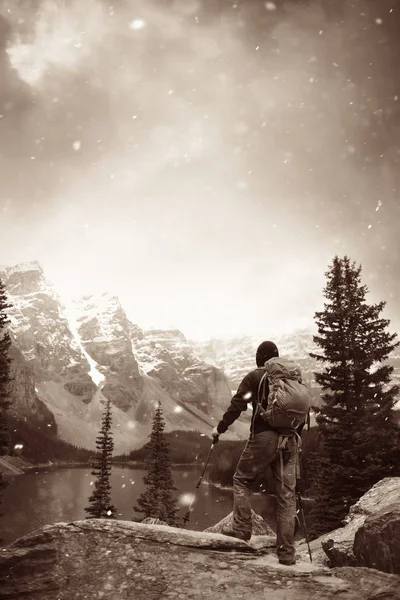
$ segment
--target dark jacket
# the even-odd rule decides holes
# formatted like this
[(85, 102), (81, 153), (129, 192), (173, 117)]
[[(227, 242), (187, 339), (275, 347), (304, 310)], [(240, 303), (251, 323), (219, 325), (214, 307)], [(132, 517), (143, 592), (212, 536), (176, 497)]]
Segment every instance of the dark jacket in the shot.
[[(265, 368), (257, 368), (247, 374), (240, 384), (236, 393), (233, 397), (229, 406), (217, 426), (217, 431), (221, 434), (225, 432), (232, 423), (240, 416), (241, 412), (247, 410), (247, 406), (251, 401), (253, 409), (253, 413), (250, 430), (251, 432), (256, 433), (272, 429), (257, 413), (256, 409), (258, 390), (261, 379), (265, 372)], [(268, 396), (268, 382), (266, 382), (267, 387), (266, 392), (266, 396)]]

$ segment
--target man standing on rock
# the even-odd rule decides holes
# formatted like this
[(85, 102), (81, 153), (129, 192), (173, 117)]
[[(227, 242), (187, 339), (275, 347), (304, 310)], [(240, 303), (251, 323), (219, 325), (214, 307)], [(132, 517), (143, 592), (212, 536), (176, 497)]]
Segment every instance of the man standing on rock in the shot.
[(250, 437), (238, 463), (233, 479), (233, 491), (234, 497), (232, 529), (224, 529), (221, 533), (247, 541), (251, 538), (252, 525), (250, 500), (252, 485), (260, 474), (265, 474), (270, 464), (275, 483), (277, 503), (277, 553), (280, 564), (295, 565), (295, 550), (294, 543), (296, 512), (296, 477), (297, 443), (295, 434), (288, 438), (282, 458), (279, 444), (282, 436), (261, 417), (258, 410), (258, 397), (260, 382), (265, 372), (264, 365), (266, 361), (279, 355), (277, 346), (272, 341), (264, 341), (258, 348), (256, 354), (257, 367), (245, 376), (224, 415), (212, 433), (213, 440), (216, 444), (219, 438), (247, 407), (248, 403), (252, 402), (253, 412)]

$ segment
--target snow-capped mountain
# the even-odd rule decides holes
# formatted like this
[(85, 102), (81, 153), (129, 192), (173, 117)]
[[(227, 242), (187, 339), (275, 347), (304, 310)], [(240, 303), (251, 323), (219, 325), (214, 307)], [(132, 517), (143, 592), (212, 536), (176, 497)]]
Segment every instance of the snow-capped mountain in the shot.
[(159, 382), (163, 389), (178, 402), (199, 410), (207, 415), (212, 415), (216, 409), (224, 410), (231, 395), (230, 387), (226, 377), (220, 369), (202, 360), (196, 351), (194, 346), (188, 342), (183, 333), (177, 330), (161, 330), (155, 329), (144, 331), (137, 329), (132, 332), (132, 341), (136, 357), (141, 368), (150, 376)]
[[(25, 419), (34, 419), (58, 434), (63, 439), (81, 447), (93, 448), (99, 430), (105, 398), (109, 398), (112, 403), (115, 449), (118, 454), (140, 446), (147, 441), (156, 404), (161, 399), (167, 429), (193, 430), (209, 435), (229, 403), (232, 394), (245, 374), (255, 367), (255, 351), (262, 339), (239, 337), (226, 340), (213, 339), (205, 343), (190, 341), (178, 330), (142, 329), (128, 318), (117, 297), (108, 294), (80, 298), (67, 310), (37, 261), (0, 269), (0, 278), (5, 284), (11, 306), (8, 312), (12, 339), (12, 411)], [(282, 355), (290, 356), (300, 364), (304, 378), (310, 386), (314, 404), (320, 404), (320, 395), (312, 374), (318, 366), (307, 354), (315, 349), (312, 332), (300, 331), (274, 339)], [(250, 414), (248, 410), (229, 430), (224, 439), (248, 436)], [(400, 352), (390, 360), (395, 368), (394, 379), (400, 382)]]
[[(256, 366), (255, 360), (256, 350), (263, 339), (246, 336), (222, 340), (214, 339), (201, 343), (193, 342), (203, 359), (210, 362), (222, 370), (230, 381), (232, 390), (236, 389), (243, 377)], [(317, 361), (309, 356), (310, 352), (318, 354), (322, 351), (313, 341), (313, 332), (306, 330), (302, 330), (291, 333), (273, 337), (281, 356), (286, 356), (296, 361), (301, 368), (303, 379), (308, 385), (312, 396), (313, 406), (321, 406), (321, 391), (315, 380), (314, 373), (321, 368)], [(391, 384), (396, 384), (400, 386), (400, 348), (396, 348), (387, 362), (394, 368)], [(400, 398), (394, 409), (400, 412)], [(264, 339), (269, 339), (266, 335)]]
[[(232, 389), (236, 389), (242, 379), (248, 372), (256, 367), (255, 358), (257, 346), (264, 340), (250, 336), (244, 336), (224, 340), (212, 339), (204, 343), (195, 344), (199, 353), (205, 360), (210, 361), (218, 367), (222, 369), (231, 382)], [(300, 365), (305, 381), (311, 384), (313, 380), (313, 372), (315, 368), (315, 361), (309, 357), (309, 352), (316, 351), (312, 332), (306, 330), (273, 337), (281, 356), (289, 356)], [(264, 339), (269, 339), (267, 335)]]
[[(194, 430), (209, 434), (229, 403), (230, 387), (222, 371), (199, 358), (180, 332), (143, 331), (129, 320), (118, 299), (107, 294), (97, 297), (85, 297), (75, 302), (71, 310), (67, 310), (37, 261), (2, 269), (0, 276), (6, 287), (11, 306), (8, 312), (11, 323), (13, 370), (15, 377), (12, 391), (13, 411), (27, 419), (34, 414), (46, 421), (48, 426), (55, 428), (62, 439), (83, 447), (93, 448), (100, 424), (105, 397), (110, 398), (112, 405), (115, 448), (117, 453), (129, 451), (145, 443), (151, 427), (152, 416), (158, 400), (162, 401), (167, 430), (176, 429)], [(231, 437), (246, 436), (249, 424), (242, 421), (231, 428)]]

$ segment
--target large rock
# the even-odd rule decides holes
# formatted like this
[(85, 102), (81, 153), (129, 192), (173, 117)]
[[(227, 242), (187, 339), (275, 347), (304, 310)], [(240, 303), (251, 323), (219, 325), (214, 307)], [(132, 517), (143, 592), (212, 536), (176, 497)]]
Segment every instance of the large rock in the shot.
[(0, 587), (2, 600), (82, 600), (86, 599), (119, 600), (161, 600), (170, 598), (199, 599), (229, 598), (235, 600), (240, 598), (288, 600), (332, 600), (342, 597), (348, 600), (383, 598), (399, 599), (400, 577), (366, 569), (338, 569), (334, 571), (300, 562), (294, 567), (286, 567), (279, 564), (275, 556), (253, 551), (245, 542), (217, 534), (187, 531), (160, 525), (146, 525), (130, 522), (92, 519), (73, 523), (50, 525), (21, 539), (0, 552)]
[[(354, 566), (360, 564), (360, 558), (354, 555), (353, 549), (356, 533), (364, 524), (367, 518), (378, 514), (391, 506), (400, 504), (400, 477), (385, 478), (372, 487), (367, 493), (363, 495), (357, 503), (352, 506), (346, 519), (347, 524), (343, 527), (330, 532), (312, 541), (311, 546), (315, 559), (318, 563), (338, 567), (346, 565)], [(298, 556), (306, 558), (307, 550), (303, 541), (298, 547)]]
[[(252, 510), (252, 536), (262, 535), (275, 536), (274, 532), (260, 515), (259, 515)], [(233, 517), (233, 512), (231, 512), (223, 519), (213, 526), (210, 527), (205, 530), (207, 532), (217, 533), (221, 533), (225, 527), (230, 528), (232, 527)]]
[(381, 570), (390, 573), (400, 574), (400, 501), (394, 504), (380, 510), (377, 514), (367, 517), (364, 523), (356, 533), (354, 541), (353, 552), (359, 564)]

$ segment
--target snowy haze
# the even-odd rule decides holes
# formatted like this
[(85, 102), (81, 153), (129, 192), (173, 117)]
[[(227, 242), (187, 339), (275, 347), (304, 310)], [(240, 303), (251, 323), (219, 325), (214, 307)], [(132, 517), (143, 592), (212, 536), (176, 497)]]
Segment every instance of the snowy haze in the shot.
[(398, 228), (399, 216), (399, 81), (397, 69), (400, 6), (393, 0), (297, 2), (157, 0), (102, 2), (0, 0), (0, 169), (3, 177), (0, 195), (0, 264), (37, 259), (64, 299), (106, 291), (119, 296), (131, 319), (144, 327), (177, 327), (194, 338), (248, 333), (267, 337), (271, 333), (310, 325), (315, 311), (321, 309), (324, 274), (334, 254), (348, 254), (362, 265), (373, 300), (387, 299), (387, 315), (397, 320), (395, 300), (400, 292)]

